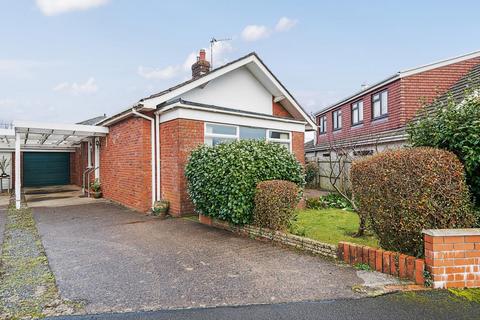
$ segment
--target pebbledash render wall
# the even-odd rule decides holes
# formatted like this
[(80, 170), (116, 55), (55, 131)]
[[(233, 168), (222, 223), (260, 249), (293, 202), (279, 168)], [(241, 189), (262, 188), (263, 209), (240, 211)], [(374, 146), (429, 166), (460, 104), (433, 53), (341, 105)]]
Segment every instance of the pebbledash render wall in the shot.
[[(322, 144), (337, 139), (344, 139), (382, 132), (403, 127), (411, 120), (419, 109), (425, 104), (433, 102), (435, 98), (444, 93), (449, 89), (459, 80), (469, 72), (472, 68), (480, 63), (480, 58), (474, 58), (433, 69), (399, 79), (373, 91), (370, 91), (356, 99), (343, 104), (326, 112), (316, 115), (316, 123), (319, 125), (321, 117), (326, 116), (327, 122), (327, 132), (322, 134), (318, 131), (317, 144)], [(372, 96), (375, 94), (388, 89), (388, 117), (382, 118), (376, 120), (372, 119)], [(359, 101), (363, 101), (364, 120), (362, 124), (358, 125), (352, 126), (351, 121), (351, 110), (352, 104)], [(332, 131), (332, 112), (342, 109), (342, 129), (336, 131)]]

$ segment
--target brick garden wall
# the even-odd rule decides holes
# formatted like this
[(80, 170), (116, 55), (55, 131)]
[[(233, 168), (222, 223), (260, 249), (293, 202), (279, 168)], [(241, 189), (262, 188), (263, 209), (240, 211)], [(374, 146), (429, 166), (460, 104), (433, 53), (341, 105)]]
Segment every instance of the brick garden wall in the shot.
[(425, 260), (427, 265), (427, 269), (431, 274), (434, 288), (480, 287), (480, 229), (448, 229), (444, 230), (424, 230), (425, 250)]
[(338, 246), (338, 259), (342, 260), (346, 263), (351, 265), (362, 264), (367, 264), (373, 270), (413, 281), (417, 284), (424, 284), (424, 270), (425, 260), (398, 253), (345, 242), (340, 242)]
[(105, 198), (118, 202), (126, 206), (139, 211), (144, 212), (148, 211), (151, 206), (151, 138), (150, 120), (135, 117), (126, 119), (111, 126), (109, 134), (105, 137), (101, 138), (100, 159), (100, 177), (102, 185), (102, 191)]

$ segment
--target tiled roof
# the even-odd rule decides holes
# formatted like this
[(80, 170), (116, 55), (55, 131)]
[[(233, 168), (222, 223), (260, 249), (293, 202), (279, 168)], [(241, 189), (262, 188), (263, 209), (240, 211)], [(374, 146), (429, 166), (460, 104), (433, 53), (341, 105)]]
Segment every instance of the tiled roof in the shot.
[(88, 125), (95, 125), (106, 118), (106, 117), (105, 113), (104, 115), (95, 117), (90, 119), (85, 120), (77, 123), (75, 124)]

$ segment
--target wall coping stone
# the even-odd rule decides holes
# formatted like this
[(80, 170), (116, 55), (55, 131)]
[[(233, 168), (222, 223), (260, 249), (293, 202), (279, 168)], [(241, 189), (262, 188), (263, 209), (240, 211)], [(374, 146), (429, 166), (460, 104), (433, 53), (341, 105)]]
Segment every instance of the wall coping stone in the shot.
[(434, 236), (475, 236), (480, 235), (480, 228), (470, 228), (468, 229), (427, 229), (422, 230), (422, 233), (427, 235)]

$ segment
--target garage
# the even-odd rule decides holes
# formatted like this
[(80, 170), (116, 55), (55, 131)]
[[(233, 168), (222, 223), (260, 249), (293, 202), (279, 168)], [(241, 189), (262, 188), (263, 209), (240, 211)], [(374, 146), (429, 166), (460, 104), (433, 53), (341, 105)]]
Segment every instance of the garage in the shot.
[(58, 185), (65, 185), (70, 183), (70, 154), (67, 152), (24, 152), (23, 157), (23, 161), (24, 186), (27, 187), (47, 186)]

